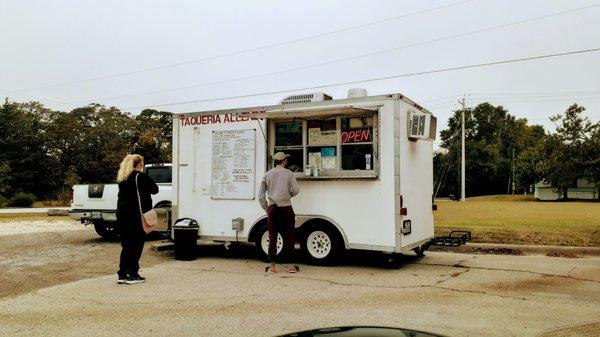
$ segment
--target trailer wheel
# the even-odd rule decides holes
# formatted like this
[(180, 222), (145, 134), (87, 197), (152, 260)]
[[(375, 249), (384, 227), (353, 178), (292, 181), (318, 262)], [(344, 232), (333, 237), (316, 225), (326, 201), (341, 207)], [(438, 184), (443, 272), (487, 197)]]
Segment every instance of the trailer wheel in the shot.
[[(257, 253), (260, 259), (266, 262), (269, 262), (268, 251), (269, 240), (268, 229), (266, 225), (263, 225), (258, 231), (256, 236), (256, 240), (255, 244)], [(281, 234), (278, 233), (277, 238), (277, 248), (276, 252), (278, 256), (281, 252), (283, 247), (283, 240)]]
[(301, 245), (302, 251), (311, 263), (319, 265), (327, 265), (333, 263), (340, 255), (343, 249), (343, 240), (337, 230), (324, 224), (313, 224), (305, 231), (301, 241)]
[(108, 241), (113, 241), (119, 238), (120, 234), (117, 223), (113, 222), (101, 221), (102, 220), (93, 222), (96, 233), (104, 239)]

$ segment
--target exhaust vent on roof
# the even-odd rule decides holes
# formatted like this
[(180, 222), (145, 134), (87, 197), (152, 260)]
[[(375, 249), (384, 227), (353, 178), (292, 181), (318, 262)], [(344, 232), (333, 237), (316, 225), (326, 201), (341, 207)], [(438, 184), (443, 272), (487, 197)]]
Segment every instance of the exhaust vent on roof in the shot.
[(367, 90), (363, 88), (353, 88), (348, 91), (348, 98), (352, 98), (367, 97)]
[(328, 100), (332, 100), (332, 97), (326, 94), (322, 93), (311, 93), (309, 94), (301, 94), (289, 96), (284, 99), (279, 103), (283, 105), (290, 104), (304, 103), (313, 102), (318, 102)]

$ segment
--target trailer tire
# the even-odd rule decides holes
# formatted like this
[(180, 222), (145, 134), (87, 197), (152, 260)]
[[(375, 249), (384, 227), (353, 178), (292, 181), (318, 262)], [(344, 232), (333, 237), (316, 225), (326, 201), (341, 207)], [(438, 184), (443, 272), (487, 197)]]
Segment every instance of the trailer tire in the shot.
[(303, 230), (300, 243), (302, 251), (305, 256), (310, 263), (318, 265), (329, 265), (335, 262), (340, 257), (343, 250), (343, 239), (335, 227), (326, 223), (319, 222), (309, 225), (309, 227)]
[(108, 241), (113, 241), (119, 238), (120, 236), (118, 225), (116, 222), (110, 222), (99, 220), (101, 221), (94, 221), (93, 223), (96, 233), (104, 239)]
[[(268, 228), (266, 224), (264, 224), (257, 230), (255, 238), (256, 238), (255, 243), (256, 251), (258, 256), (262, 261), (266, 262), (270, 261), (268, 254), (268, 241), (269, 243), (268, 234)], [(278, 257), (283, 247), (283, 240), (280, 233), (278, 233), (277, 240), (278, 241), (277, 248), (277, 255)]]

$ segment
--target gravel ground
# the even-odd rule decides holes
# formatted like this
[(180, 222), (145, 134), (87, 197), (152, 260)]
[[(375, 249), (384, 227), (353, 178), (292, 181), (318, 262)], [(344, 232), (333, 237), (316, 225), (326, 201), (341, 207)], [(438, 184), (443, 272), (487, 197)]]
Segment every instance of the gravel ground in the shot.
[(8, 221), (0, 223), (0, 236), (24, 234), (30, 234), (46, 232), (60, 232), (77, 230), (81, 230), (84, 228), (82, 224), (76, 221), (52, 220), (48, 221), (44, 220), (35, 220), (31, 221)]
[[(17, 221), (15, 222), (0, 222), (0, 293), (0, 297), (12, 296), (55, 285), (98, 276), (116, 273), (121, 245), (115, 242), (106, 242), (97, 235), (92, 227), (85, 227), (74, 221)], [(151, 251), (147, 242), (140, 265), (148, 267), (166, 261), (165, 254)]]

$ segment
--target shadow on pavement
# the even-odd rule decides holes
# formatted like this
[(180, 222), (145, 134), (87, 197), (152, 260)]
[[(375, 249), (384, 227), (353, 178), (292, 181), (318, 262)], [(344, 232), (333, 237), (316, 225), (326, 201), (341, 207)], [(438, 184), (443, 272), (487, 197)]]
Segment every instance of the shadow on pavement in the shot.
[[(387, 254), (379, 252), (355, 250), (345, 252), (343, 256), (330, 266), (346, 266), (365, 267), (383, 269), (397, 269), (405, 265), (419, 260), (420, 258), (415, 255)], [(217, 258), (224, 258), (252, 260), (260, 261), (254, 246), (242, 244), (232, 244), (227, 248), (222, 244), (207, 244), (197, 246), (197, 260), (208, 257)], [(302, 255), (301, 250), (296, 250), (296, 256), (298, 256), (298, 263), (307, 264), (311, 264)], [(172, 250), (160, 252), (166, 257), (174, 260), (174, 252)]]

